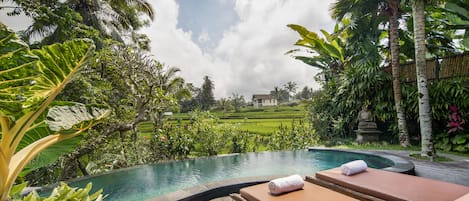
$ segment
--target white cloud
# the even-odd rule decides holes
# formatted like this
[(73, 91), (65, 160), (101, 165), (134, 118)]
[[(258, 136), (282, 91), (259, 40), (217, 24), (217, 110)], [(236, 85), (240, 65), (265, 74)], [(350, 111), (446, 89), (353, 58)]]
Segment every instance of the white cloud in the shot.
[[(213, 49), (201, 48), (192, 39), (192, 32), (183, 30), (177, 27), (178, 23), (179, 7), (176, 0), (150, 0), (156, 12), (156, 18), (151, 27), (145, 28), (142, 32), (148, 34), (152, 41), (152, 54), (159, 60), (169, 65), (181, 68), (181, 76), (185, 78), (187, 82), (192, 82), (197, 86), (201, 86), (203, 76), (208, 75), (215, 83), (215, 94), (218, 98), (227, 97), (234, 93), (239, 93), (249, 98), (254, 93), (268, 93), (275, 86), (281, 86), (290, 80), (298, 83), (300, 88), (305, 85), (316, 88), (320, 87), (314, 81), (313, 77), (319, 71), (283, 54), (289, 50), (294, 48), (293, 43), (300, 37), (294, 32), (285, 26), (292, 23), (302, 25), (313, 31), (324, 29), (331, 31), (334, 24), (328, 14), (328, 9), (333, 0), (316, 1), (304, 0), (236, 0), (234, 9), (239, 16), (240, 21), (224, 32), (223, 38), (215, 45)], [(26, 18), (0, 16), (0, 19), (11, 26), (28, 25)], [(210, 37), (211, 33), (205, 31), (197, 40), (208, 43), (213, 42)], [(12, 27), (17, 30), (25, 27)], [(1, 11), (0, 15), (4, 15), (6, 11)]]
[(193, 82), (198, 86), (202, 81), (202, 76), (206, 74), (212, 77), (209, 67), (213, 62), (209, 55), (203, 53), (201, 49), (191, 40), (191, 32), (185, 32), (177, 27), (178, 6), (175, 1), (169, 0), (159, 0), (157, 1), (151, 1), (152, 4), (157, 13), (156, 18), (151, 27), (145, 28), (142, 32), (147, 34), (151, 38), (152, 54), (163, 63), (172, 66), (176, 66), (182, 69), (181, 75), (189, 82)]
[[(13, 11), (13, 9), (11, 8), (7, 8), (0, 10), (0, 22), (4, 24), (10, 28), (15, 31), (21, 30), (25, 30), (32, 22), (32, 20), (28, 17), (23, 14), (16, 16), (8, 16), (7, 13)], [(1, 3), (0, 1), (0, 6), (5, 7), (13, 7), (17, 5), (15, 3), (6, 1), (7, 2), (2, 1)]]
[(201, 44), (211, 41), (208, 31), (205, 29), (204, 29), (198, 38), (199, 43), (203, 43)]
[[(307, 85), (315, 88), (319, 88), (318, 84), (314, 82), (314, 75), (319, 71), (284, 54), (288, 50), (296, 48), (292, 46), (299, 37), (296, 33), (288, 28), (287, 24), (299, 24), (313, 31), (324, 29), (331, 31), (334, 23), (329, 17), (328, 9), (333, 0), (318, 1), (304, 0), (236, 0), (235, 9), (241, 20), (225, 32), (222, 39), (213, 51), (205, 52), (191, 40), (191, 33), (177, 28), (178, 6), (175, 1), (167, 0), (151, 1), (157, 13), (156, 22), (146, 31), (152, 40), (152, 53), (159, 59), (169, 65), (177, 66), (182, 69), (181, 75), (189, 82), (193, 82), (196, 86), (200, 86), (203, 75), (209, 75), (215, 84), (215, 96), (220, 97), (226, 97), (234, 93), (239, 93), (249, 98), (254, 93), (268, 93), (275, 86), (281, 86), (290, 80), (298, 83), (300, 87)], [(207, 40), (205, 36), (198, 40)]]

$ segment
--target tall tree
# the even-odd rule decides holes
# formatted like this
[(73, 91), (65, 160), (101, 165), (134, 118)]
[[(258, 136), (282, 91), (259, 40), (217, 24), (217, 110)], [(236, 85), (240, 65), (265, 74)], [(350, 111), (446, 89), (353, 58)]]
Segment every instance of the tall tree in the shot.
[(232, 104), (235, 110), (235, 112), (240, 112), (241, 106), (242, 106), (246, 103), (245, 102), (244, 96), (241, 95), (237, 93), (233, 93), (231, 99)]
[(141, 16), (146, 16), (153, 21), (154, 17), (154, 12), (150, 3), (146, 0), (129, 0), (125, 1), (119, 0), (89, 0), (85, 1), (81, 0), (67, 0), (65, 3), (76, 10), (83, 17), (83, 21), (86, 25), (94, 27), (99, 31), (101, 36), (123, 42), (125, 38), (129, 39), (144, 49), (149, 49), (148, 42), (148, 38), (135, 32), (148, 23), (148, 21), (141, 20)]
[(270, 91), (270, 94), (276, 98), (278, 104), (283, 102), (287, 102), (289, 99), (289, 92), (285, 89), (281, 88), (275, 85), (274, 90)]
[(400, 77), (400, 61), (399, 57), (400, 53), (399, 48), (399, 8), (400, 0), (388, 0), (387, 9), (386, 9), (389, 20), (389, 32), (391, 59), (394, 99), (397, 116), (399, 135), (399, 141), (401, 146), (406, 147), (410, 145), (408, 132), (407, 125), (405, 117), (405, 112), (404, 108), (402, 104), (402, 97)]
[[(158, 84), (159, 91), (163, 96), (167, 97), (171, 97), (178, 101), (191, 97), (191, 92), (184, 86), (185, 80), (181, 77), (177, 76), (177, 73), (180, 72), (180, 69), (176, 67), (165, 67), (161, 62), (154, 61), (155, 69), (156, 72), (151, 72), (153, 73)], [(173, 108), (176, 104), (172, 102), (169, 102), (165, 99), (154, 99), (150, 107), (151, 118), (153, 119), (155, 128), (160, 128), (163, 124), (164, 113), (175, 109)]]
[(220, 98), (218, 101), (219, 106), (223, 111), (223, 113), (227, 112), (231, 105), (231, 101), (229, 99), (225, 98)]
[(199, 95), (200, 105), (202, 110), (209, 110), (215, 103), (214, 95), (213, 93), (214, 85), (212, 81), (210, 80), (208, 76), (204, 76), (204, 81), (201, 87), (201, 90)]
[[(159, 62), (154, 60), (141, 50), (123, 47), (109, 47), (99, 52), (95, 66), (105, 62), (108, 66), (104, 78), (99, 77), (99, 70), (94, 67), (87, 68), (85, 73), (97, 75), (100, 79), (104, 79), (109, 88), (103, 92), (106, 96), (107, 102), (113, 109), (112, 118), (107, 122), (105, 127), (98, 131), (99, 135), (94, 137), (89, 140), (84, 142), (71, 153), (65, 157), (65, 167), (62, 173), (61, 179), (68, 179), (76, 176), (76, 168), (80, 158), (88, 154), (93, 153), (96, 148), (109, 139), (119, 134), (124, 137), (126, 133), (130, 132), (134, 141), (137, 137), (137, 125), (142, 122), (150, 119), (151, 113), (160, 111), (177, 104), (175, 96), (176, 91), (168, 89), (174, 87), (170, 85), (171, 81), (178, 78), (170, 76), (162, 79), (168, 80), (163, 82), (160, 76), (169, 76), (166, 72), (167, 68)], [(84, 175), (88, 174), (81, 169)]]
[(57, 0), (42, 1), (34, 0), (12, 0), (17, 6), (8, 14), (15, 15), (23, 13), (33, 19), (33, 24), (23, 32), (24, 37), (28, 40), (38, 35), (44, 37), (41, 42), (43, 44), (50, 44), (56, 42), (61, 42), (68, 39), (76, 37), (87, 37), (92, 38), (97, 44), (99, 50), (104, 46), (104, 39), (113, 39), (120, 42), (124, 42), (129, 41), (143, 49), (149, 49), (149, 39), (144, 35), (137, 33), (138, 30), (149, 23), (149, 20), (141, 20), (141, 16), (147, 16), (150, 20), (154, 20), (154, 12), (149, 2), (145, 0), (131, 0), (127, 1), (115, 0), (67, 0), (63, 1)]
[[(352, 21), (361, 21), (367, 16), (371, 14), (380, 12), (384, 14), (388, 17), (389, 29), (389, 40), (391, 56), (391, 60), (393, 84), (393, 93), (398, 125), (400, 146), (406, 147), (410, 145), (409, 141), (409, 137), (405, 115), (405, 111), (402, 104), (402, 96), (400, 78), (400, 62), (399, 29), (399, 18), (400, 14), (399, 10), (400, 0), (390, 0), (382, 1), (384, 0), (377, 1), (373, 0), (356, 2), (349, 0), (339, 0), (334, 5), (332, 9), (333, 11), (333, 16), (341, 22), (348, 13)], [(359, 25), (370, 27), (367, 23), (356, 23)], [(382, 21), (381, 24), (387, 23), (386, 21)], [(371, 31), (372, 34), (377, 31)], [(367, 34), (367, 32), (361, 34)], [(373, 28), (377, 29), (378, 27)]]
[(298, 93), (298, 97), (302, 99), (307, 100), (311, 99), (313, 94), (313, 90), (307, 86), (306, 86), (301, 90), (302, 91)]
[(280, 100), (281, 95), (280, 88), (277, 86), (275, 86), (273, 92), (272, 90), (270, 94), (277, 100), (278, 103)]
[(433, 145), (432, 136), (432, 122), (430, 110), (430, 99), (427, 86), (426, 64), (425, 53), (426, 55), (425, 38), (425, 16), (424, 12), (425, 4), (424, 0), (412, 0), (412, 9), (414, 30), (415, 50), (415, 58), (417, 78), (418, 93), (419, 105), (419, 119), (420, 123), (421, 143), (421, 156), (433, 157), (435, 154), (435, 150)]
[(289, 99), (291, 97), (294, 97), (294, 95), (297, 89), (297, 83), (293, 82), (294, 81), (291, 81), (287, 82), (284, 86), (284, 88), (288, 91), (289, 95)]
[(187, 83), (185, 86), (186, 89), (188, 89), (191, 95), (191, 98), (184, 98), (179, 102), (180, 106), (180, 111), (183, 112), (187, 112), (192, 111), (197, 108), (200, 107), (199, 102), (200, 88), (196, 87), (191, 83)]

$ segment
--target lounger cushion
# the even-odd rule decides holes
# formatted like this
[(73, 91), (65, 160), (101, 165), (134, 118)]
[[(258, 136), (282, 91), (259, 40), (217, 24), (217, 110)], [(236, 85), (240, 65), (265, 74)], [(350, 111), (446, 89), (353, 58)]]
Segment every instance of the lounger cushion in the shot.
[(242, 197), (249, 201), (352, 201), (356, 201), (356, 199), (347, 196), (317, 185), (307, 182), (306, 181), (303, 190), (299, 190), (275, 196), (269, 193), (268, 183), (265, 183), (243, 188), (239, 191)]
[(453, 201), (469, 192), (469, 187), (426, 178), (391, 172), (369, 168), (366, 171), (356, 175), (348, 176), (342, 175), (340, 167), (328, 170), (322, 171), (316, 173), (316, 178), (322, 180), (330, 182), (362, 193), (386, 200), (391, 200), (402, 201), (408, 200), (417, 201)]
[(468, 193), (463, 196), (455, 200), (456, 201), (469, 201), (469, 193)]

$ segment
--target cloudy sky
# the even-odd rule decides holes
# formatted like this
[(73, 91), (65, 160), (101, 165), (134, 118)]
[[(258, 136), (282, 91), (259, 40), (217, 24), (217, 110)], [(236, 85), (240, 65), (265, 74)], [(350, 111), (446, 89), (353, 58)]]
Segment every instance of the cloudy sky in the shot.
[(307, 86), (315, 88), (320, 88), (318, 84), (314, 82), (314, 76), (318, 71), (284, 54), (289, 50), (294, 49), (293, 45), (299, 37), (296, 33), (288, 28), (286, 24), (299, 24), (316, 31), (321, 29), (332, 30), (334, 23), (329, 16), (328, 9), (333, 0), (196, 0), (153, 0), (152, 3), (156, 11), (156, 19), (151, 26), (144, 30), (152, 40), (152, 53), (160, 60), (169, 65), (176, 66), (182, 69), (181, 74), (186, 80), (200, 86), (204, 75), (208, 75), (215, 83), (215, 96), (220, 97), (226, 97), (238, 92), (248, 98), (254, 93), (268, 93), (276, 86), (281, 86), (290, 81), (296, 82), (300, 87)]
[[(228, 97), (233, 93), (239, 93), (249, 99), (255, 93), (268, 93), (276, 86), (280, 87), (289, 81), (297, 82), (300, 90), (304, 85), (318, 89), (319, 85), (314, 82), (314, 75), (319, 71), (284, 54), (289, 50), (294, 49), (293, 45), (299, 37), (296, 33), (288, 28), (286, 24), (299, 24), (311, 30), (316, 31), (323, 29), (331, 31), (335, 22), (329, 17), (328, 9), (333, 0), (149, 0), (156, 11), (156, 17), (151, 26), (141, 30), (151, 38), (152, 53), (156, 59), (170, 66), (175, 66), (181, 69), (181, 76), (198, 87), (202, 84), (204, 75), (208, 75), (215, 85), (214, 93), (217, 98)], [(4, 11), (0, 11), (0, 20), (17, 30), (22, 28), (22, 23), (12, 22), (12, 17), (4, 17)]]

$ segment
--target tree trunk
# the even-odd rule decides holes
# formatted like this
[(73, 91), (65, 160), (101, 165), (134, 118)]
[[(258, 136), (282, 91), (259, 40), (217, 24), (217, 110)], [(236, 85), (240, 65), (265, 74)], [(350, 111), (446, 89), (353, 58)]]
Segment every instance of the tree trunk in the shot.
[(399, 142), (402, 147), (406, 147), (410, 146), (409, 140), (409, 136), (405, 116), (405, 111), (402, 105), (402, 98), (400, 78), (400, 61), (399, 57), (400, 53), (399, 46), (399, 40), (398, 42), (399, 35), (398, 31), (399, 27), (398, 14), (399, 16), (399, 0), (388, 0), (389, 8), (389, 24), (390, 39), (391, 61), (392, 70), (393, 86), (394, 98), (398, 124), (399, 136)]
[(78, 159), (76, 160), (78, 167), (84, 176), (89, 176), (89, 174), (86, 169), (81, 163)]
[[(75, 164), (74, 162), (78, 161), (82, 156), (92, 153), (95, 149), (106, 141), (106, 140), (119, 133), (131, 130), (136, 127), (136, 125), (145, 120), (137, 118), (134, 122), (126, 124), (119, 124), (109, 125), (107, 129), (103, 131), (101, 135), (97, 137), (91, 142), (78, 148), (73, 152), (67, 155), (66, 158), (65, 164)], [(69, 167), (65, 167), (60, 180), (65, 180), (70, 179), (76, 177), (76, 174), (75, 174), (77, 166), (73, 165)]]
[(430, 109), (428, 88), (427, 87), (426, 64), (425, 56), (426, 52), (425, 41), (424, 1), (425, 0), (414, 0), (412, 3), (413, 19), (414, 29), (415, 51), (416, 70), (417, 76), (417, 80), (419, 104), (419, 118), (420, 122), (421, 142), (421, 156), (433, 157), (435, 153), (432, 140), (432, 126)]

